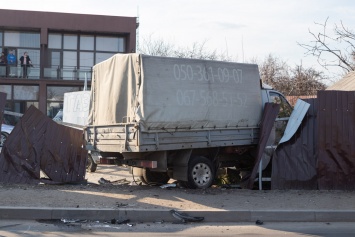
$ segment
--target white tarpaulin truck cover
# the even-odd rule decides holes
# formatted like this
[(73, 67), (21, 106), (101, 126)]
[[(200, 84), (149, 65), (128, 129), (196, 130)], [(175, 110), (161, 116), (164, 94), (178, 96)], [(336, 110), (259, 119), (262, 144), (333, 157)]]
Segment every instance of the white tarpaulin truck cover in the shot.
[(262, 111), (260, 75), (257, 65), (203, 60), (148, 56), (137, 54), (118, 54), (98, 64), (93, 67), (93, 75), (91, 89), (91, 99), (89, 119), (89, 125), (110, 125), (129, 122), (137, 122), (142, 131), (177, 129), (201, 129), (241, 127), (259, 127)]

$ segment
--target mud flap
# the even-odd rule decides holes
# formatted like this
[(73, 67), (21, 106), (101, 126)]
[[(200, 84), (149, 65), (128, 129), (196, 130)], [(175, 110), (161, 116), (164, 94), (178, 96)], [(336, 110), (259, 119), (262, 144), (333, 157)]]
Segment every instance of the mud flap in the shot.
[(188, 179), (188, 165), (189, 159), (191, 155), (192, 151), (192, 149), (187, 149), (189, 150), (182, 150), (178, 151), (174, 158), (173, 163), (174, 170), (173, 171), (173, 179), (183, 181), (187, 181)]

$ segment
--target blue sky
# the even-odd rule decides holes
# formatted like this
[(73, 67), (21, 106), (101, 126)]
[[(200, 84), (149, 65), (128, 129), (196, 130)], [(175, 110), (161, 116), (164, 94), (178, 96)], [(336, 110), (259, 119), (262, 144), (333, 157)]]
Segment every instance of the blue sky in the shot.
[(328, 17), (329, 30), (341, 21), (350, 28), (355, 25), (355, 1), (347, 0), (245, 0), (144, 0), (63, 0), (57, 1), (33, 0), (29, 1), (21, 0), (14, 1), (2, 1), (0, 8), (8, 9), (60, 12), (139, 17), (139, 39), (150, 36), (154, 38), (159, 38), (178, 46), (185, 46), (196, 42), (200, 43), (205, 42), (206, 48), (222, 53), (226, 53), (241, 62), (255, 58), (262, 60), (270, 53), (286, 62), (291, 66), (302, 64), (306, 67), (318, 67), (316, 59), (309, 56), (305, 58), (305, 50), (299, 46), (296, 42), (305, 43), (311, 42), (312, 38), (308, 31), (320, 32), (321, 28), (314, 23), (324, 23)]

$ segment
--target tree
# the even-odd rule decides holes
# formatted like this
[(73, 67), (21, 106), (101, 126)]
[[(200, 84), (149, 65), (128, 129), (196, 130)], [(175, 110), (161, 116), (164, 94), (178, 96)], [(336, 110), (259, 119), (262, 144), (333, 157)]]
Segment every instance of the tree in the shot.
[(325, 79), (322, 72), (316, 71), (315, 69), (311, 68), (305, 68), (301, 65), (296, 65), (291, 71), (292, 78), (289, 82), (287, 95), (316, 95), (318, 90), (323, 90), (326, 88), (325, 84), (321, 82), (321, 81)]
[(259, 64), (260, 75), (263, 82), (271, 86), (285, 95), (299, 96), (300, 95), (315, 95), (318, 90), (323, 90), (327, 87), (321, 81), (326, 79), (322, 72), (317, 71), (312, 68), (305, 68), (301, 65), (296, 65), (293, 69), (284, 62), (278, 58), (274, 57), (270, 53), (263, 62)]
[(289, 72), (289, 67), (286, 63), (275, 57), (270, 54), (269, 54), (262, 63), (256, 63), (259, 64), (260, 75), (263, 82), (269, 85), (275, 87), (273, 88), (277, 89), (277, 87), (283, 88), (281, 87), (288, 81), (290, 77)]
[(143, 54), (154, 56), (161, 56), (165, 57), (170, 56), (173, 54), (175, 46), (167, 42), (162, 39), (153, 39), (151, 34), (147, 38), (143, 38), (143, 43), (139, 45), (138, 51)]
[(160, 38), (153, 38), (151, 34), (147, 37), (143, 38), (142, 43), (138, 48), (138, 52), (148, 55), (156, 56), (169, 57), (185, 58), (202, 59), (209, 60), (232, 61), (236, 61), (231, 57), (223, 53), (218, 54), (216, 50), (211, 51), (207, 49), (206, 44), (206, 40), (201, 43), (195, 42), (190, 45), (192, 46), (179, 47)]
[(317, 57), (318, 63), (327, 70), (331, 67), (339, 67), (344, 70), (345, 73), (355, 70), (355, 33), (350, 29), (344, 26), (343, 22), (340, 22), (340, 24), (335, 24), (333, 31), (333, 35), (328, 32), (327, 26), (328, 18), (327, 18), (324, 24), (318, 23), (314, 23), (322, 27), (322, 32), (315, 33), (309, 30), (309, 32), (314, 39), (308, 44), (304, 43), (297, 43), (302, 47), (306, 49), (306, 54), (311, 55)]

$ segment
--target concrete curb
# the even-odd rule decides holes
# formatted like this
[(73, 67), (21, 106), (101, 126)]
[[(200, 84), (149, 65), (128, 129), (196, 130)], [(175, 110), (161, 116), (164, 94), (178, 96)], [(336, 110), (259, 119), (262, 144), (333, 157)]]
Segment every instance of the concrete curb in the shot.
[[(45, 219), (50, 220), (50, 219), (87, 220), (93, 220), (108, 221), (112, 219), (121, 220), (130, 219), (131, 222), (158, 222), (156, 221), (172, 222), (177, 221), (168, 210), (164, 209), (160, 210), (154, 209), (99, 209), (77, 208), (62, 208), (12, 207), (5, 207), (0, 207), (0, 219), (21, 219), (32, 220)], [(188, 210), (186, 211), (181, 211), (191, 216), (204, 217), (204, 222), (254, 222), (257, 220), (273, 222), (355, 222), (355, 210), (231, 210), (227, 211), (211, 210)]]

